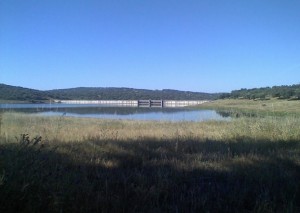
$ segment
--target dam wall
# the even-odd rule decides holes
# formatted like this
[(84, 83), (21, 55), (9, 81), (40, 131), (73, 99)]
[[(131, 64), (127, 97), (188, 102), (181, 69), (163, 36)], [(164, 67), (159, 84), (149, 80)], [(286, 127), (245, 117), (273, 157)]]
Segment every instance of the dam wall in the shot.
[(205, 103), (210, 101), (206, 100), (54, 100), (55, 103), (70, 104), (95, 104), (111, 106), (135, 107), (180, 107), (193, 106)]

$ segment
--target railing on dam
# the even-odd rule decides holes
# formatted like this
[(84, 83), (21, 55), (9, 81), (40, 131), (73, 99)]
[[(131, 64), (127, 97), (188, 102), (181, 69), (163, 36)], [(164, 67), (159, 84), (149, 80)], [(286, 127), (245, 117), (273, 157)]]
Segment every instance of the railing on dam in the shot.
[(192, 106), (202, 104), (206, 102), (208, 102), (208, 100), (54, 100), (55, 103), (72, 104), (95, 104), (111, 106), (115, 106), (134, 107), (181, 107)]
[(166, 107), (179, 107), (192, 106), (199, 105), (210, 101), (204, 100), (164, 100), (163, 106)]

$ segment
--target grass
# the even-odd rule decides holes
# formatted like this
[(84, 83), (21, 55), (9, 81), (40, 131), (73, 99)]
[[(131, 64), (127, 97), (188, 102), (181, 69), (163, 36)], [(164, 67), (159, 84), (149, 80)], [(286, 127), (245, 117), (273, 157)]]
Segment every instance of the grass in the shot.
[(225, 110), (235, 112), (250, 114), (263, 115), (275, 116), (300, 115), (300, 101), (296, 100), (291, 101), (287, 100), (272, 99), (268, 100), (256, 100), (234, 99), (226, 99), (224, 100), (218, 100), (211, 102), (206, 103), (202, 105), (198, 106), (198, 108), (207, 108), (212, 109)]
[(1, 115), (0, 170), (0, 212), (7, 212), (300, 212), (300, 118), (292, 113), (286, 116), (242, 117), (231, 121), (185, 122), (176, 123), (168, 122), (126, 121), (72, 118), (64, 117), (40, 117), (21, 114), (5, 113)]

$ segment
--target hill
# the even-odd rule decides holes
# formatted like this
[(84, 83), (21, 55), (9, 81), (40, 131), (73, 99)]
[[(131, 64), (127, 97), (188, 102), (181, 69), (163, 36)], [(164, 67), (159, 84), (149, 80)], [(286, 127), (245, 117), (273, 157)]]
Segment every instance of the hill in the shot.
[(237, 99), (235, 98), (244, 99), (267, 99), (272, 98), (285, 99), (300, 100), (300, 84), (296, 84), (292, 85), (287, 85), (268, 87), (256, 88), (250, 89), (246, 89), (234, 90), (230, 93), (223, 94), (219, 97), (224, 98), (232, 98)]
[(55, 99), (77, 99), (82, 100), (80, 99), (93, 100), (126, 100), (149, 99), (158, 99), (181, 100), (195, 100), (210, 99), (214, 99), (218, 96), (215, 94), (204, 93), (184, 91), (172, 90), (148, 90), (144, 89), (122, 88), (115, 88), (111, 87), (105, 88), (98, 88), (82, 87), (80, 88), (65, 89), (46, 91)]
[(100, 87), (83, 87), (66, 89), (62, 89), (43, 91), (20, 87), (10, 86), (11, 85), (0, 84), (0, 100), (24, 101), (35, 102), (47, 101), (52, 99), (69, 100), (126, 100), (149, 99), (154, 99), (177, 100), (210, 100), (218, 98), (219, 94), (203, 93), (197, 92), (183, 91), (166, 89), (162, 90), (148, 90), (144, 89), (124, 88), (106, 87), (108, 88)]
[(50, 99), (49, 95), (44, 91), (37, 90), (26, 88), (15, 86), (0, 84), (0, 100), (6, 100), (19, 101), (42, 102)]

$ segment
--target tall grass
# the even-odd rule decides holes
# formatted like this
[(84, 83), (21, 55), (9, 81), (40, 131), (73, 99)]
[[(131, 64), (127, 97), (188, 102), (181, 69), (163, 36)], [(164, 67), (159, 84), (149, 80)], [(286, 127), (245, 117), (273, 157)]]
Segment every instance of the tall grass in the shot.
[(249, 100), (229, 99), (219, 100), (207, 103), (197, 106), (199, 108), (206, 108), (223, 110), (227, 110), (233, 112), (240, 112), (248, 114), (264, 115), (275, 116), (279, 116), (300, 115), (300, 101), (293, 101), (273, 99), (269, 100)]
[(0, 211), (47, 212), (246, 212), (300, 212), (300, 130), (299, 132), (300, 120), (297, 116), (275, 117), (244, 117), (230, 121), (182, 122), (178, 123), (166, 122), (128, 121), (88, 119), (61, 117), (42, 117), (19, 114), (4, 113), (2, 117), (2, 131), (5, 136), (1, 138), (0, 149)]

